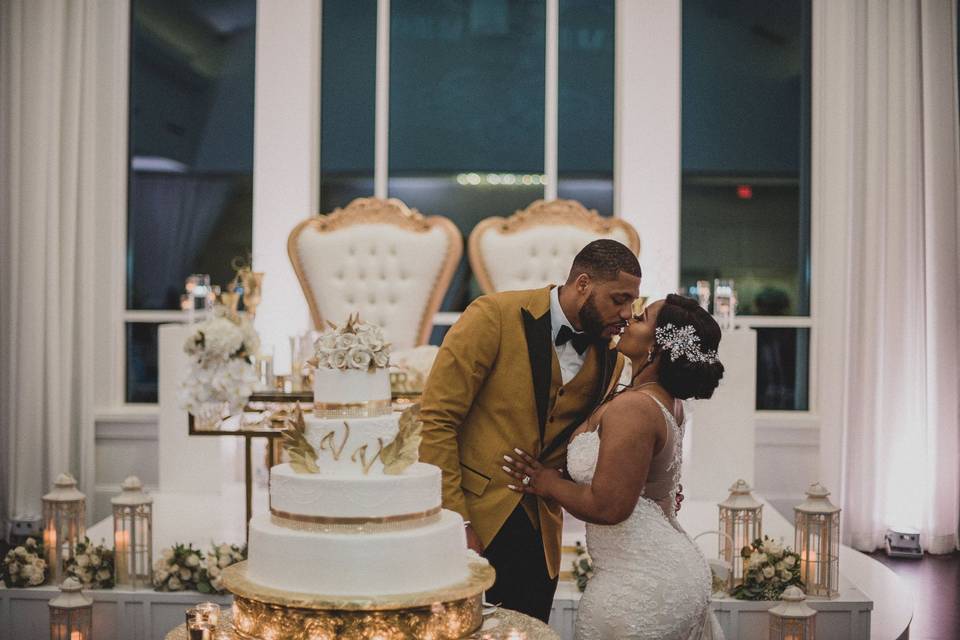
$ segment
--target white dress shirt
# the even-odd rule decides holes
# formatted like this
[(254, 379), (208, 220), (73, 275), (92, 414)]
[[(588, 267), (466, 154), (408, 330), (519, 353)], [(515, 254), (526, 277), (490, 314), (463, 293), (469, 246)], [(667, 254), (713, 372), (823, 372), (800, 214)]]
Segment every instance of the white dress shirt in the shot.
[(572, 331), (576, 331), (573, 325), (567, 318), (560, 305), (559, 298), (559, 286), (550, 289), (551, 341), (559, 362), (563, 385), (567, 384), (579, 373), (584, 361), (584, 355), (579, 354), (573, 345), (571, 340), (560, 346), (556, 346), (556, 338), (562, 326), (568, 326)]

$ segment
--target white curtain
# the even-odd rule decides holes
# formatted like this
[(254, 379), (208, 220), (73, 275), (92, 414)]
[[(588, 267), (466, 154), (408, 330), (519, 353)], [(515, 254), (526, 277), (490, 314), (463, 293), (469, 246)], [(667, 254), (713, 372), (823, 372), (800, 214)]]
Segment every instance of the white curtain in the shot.
[(95, 125), (97, 11), (108, 4), (92, 0), (0, 0), (0, 266), (0, 502), (0, 519), (17, 514), (40, 514), (41, 498), (59, 472), (73, 472), (90, 501), (93, 497), (94, 467), (93, 369), (94, 261), (95, 238), (104, 231), (95, 229), (95, 179), (98, 168), (92, 133)]
[(960, 310), (960, 230), (958, 226), (958, 107), (954, 2), (948, 0), (856, 1), (858, 33), (851, 47), (858, 82), (852, 89), (854, 112), (851, 122), (851, 197), (849, 212), (837, 211), (836, 215), (850, 215), (846, 327), (849, 344), (845, 370), (842, 496), (844, 540), (856, 548), (871, 551), (881, 546), (887, 527), (919, 528), (923, 545), (930, 553), (945, 553), (956, 549), (960, 508)]

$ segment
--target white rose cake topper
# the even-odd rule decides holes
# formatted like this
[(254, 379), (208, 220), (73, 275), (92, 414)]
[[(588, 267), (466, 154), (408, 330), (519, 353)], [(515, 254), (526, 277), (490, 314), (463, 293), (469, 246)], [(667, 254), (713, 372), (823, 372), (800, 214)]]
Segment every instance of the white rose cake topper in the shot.
[(351, 369), (372, 371), (377, 368), (386, 368), (389, 364), (391, 345), (386, 340), (381, 328), (371, 323), (361, 321), (359, 313), (350, 316), (342, 328), (328, 321), (330, 329), (321, 335), (315, 343), (315, 357), (307, 361), (307, 365), (317, 369)]

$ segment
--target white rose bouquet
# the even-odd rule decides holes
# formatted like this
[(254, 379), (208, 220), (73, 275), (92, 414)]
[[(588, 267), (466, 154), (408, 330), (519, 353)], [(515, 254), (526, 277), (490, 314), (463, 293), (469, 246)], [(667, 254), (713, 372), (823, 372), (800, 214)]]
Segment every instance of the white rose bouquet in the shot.
[(373, 324), (361, 321), (358, 314), (351, 316), (342, 328), (329, 322), (330, 329), (322, 334), (315, 342), (315, 356), (306, 363), (309, 367), (316, 368), (370, 370), (388, 367), (390, 363), (390, 353), (391, 345), (386, 340), (381, 328)]
[(204, 557), (201, 551), (193, 548), (192, 544), (186, 545), (177, 543), (173, 546), (162, 550), (160, 558), (154, 563), (153, 582), (156, 591), (172, 591), (197, 590)]
[(744, 562), (745, 574), (743, 583), (735, 587), (731, 595), (737, 599), (748, 600), (778, 600), (787, 587), (792, 586), (804, 587), (800, 575), (800, 556), (781, 543), (764, 536), (764, 538), (755, 540), (751, 545), (743, 548), (740, 554)]
[(74, 557), (66, 561), (64, 566), (66, 574), (75, 578), (81, 583), (84, 589), (112, 589), (115, 583), (114, 568), (114, 550), (101, 545), (93, 546), (87, 537), (83, 540), (74, 546)]
[(576, 541), (575, 546), (576, 558), (572, 564), (574, 577), (575, 577), (578, 589), (581, 593), (585, 590), (588, 580), (593, 576), (593, 565), (592, 560), (585, 547), (580, 541)]
[(233, 413), (241, 411), (254, 389), (257, 379), (252, 360), (259, 349), (260, 342), (249, 318), (231, 314), (223, 306), (214, 309), (214, 316), (199, 324), (183, 346), (191, 361), (187, 376), (181, 384), (180, 391), (181, 406), (192, 414), (210, 419), (206, 413), (212, 405), (220, 406), (225, 402)]
[(221, 594), (226, 592), (222, 582), (222, 570), (231, 565), (246, 559), (247, 555), (247, 550), (246, 546), (231, 545), (226, 543), (212, 545), (205, 558), (205, 564), (201, 570), (197, 588), (201, 593), (214, 593)]
[(41, 585), (46, 581), (48, 574), (47, 564), (43, 557), (43, 548), (34, 538), (28, 538), (24, 544), (9, 550), (4, 559), (0, 574), (0, 578), (8, 588), (37, 586)]

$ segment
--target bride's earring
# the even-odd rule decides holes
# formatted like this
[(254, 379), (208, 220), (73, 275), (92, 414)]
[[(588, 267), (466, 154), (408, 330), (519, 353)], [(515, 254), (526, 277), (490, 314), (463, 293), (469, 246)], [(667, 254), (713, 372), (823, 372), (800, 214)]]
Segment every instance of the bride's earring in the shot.
[(647, 360), (648, 364), (653, 362), (655, 357), (653, 349), (648, 350), (648, 356)]

